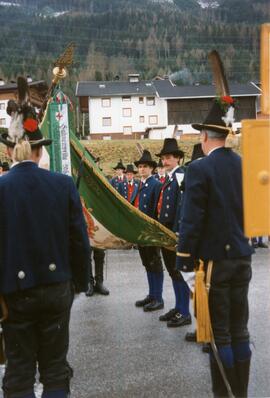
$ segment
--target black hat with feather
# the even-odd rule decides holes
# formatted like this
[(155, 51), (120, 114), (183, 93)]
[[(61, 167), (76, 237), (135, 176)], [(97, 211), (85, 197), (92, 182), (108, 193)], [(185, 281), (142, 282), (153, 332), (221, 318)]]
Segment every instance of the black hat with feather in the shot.
[(127, 173), (132, 173), (137, 174), (137, 172), (134, 168), (133, 164), (128, 164), (125, 171)]
[(225, 74), (222, 62), (218, 53), (215, 49), (209, 55), (209, 59), (211, 63), (216, 87), (216, 91), (217, 95), (212, 106), (208, 115), (203, 123), (192, 124), (192, 127), (200, 131), (204, 130), (208, 130), (227, 135), (229, 133), (232, 131), (232, 125), (234, 121), (234, 111), (235, 103), (234, 99), (230, 96), (229, 92), (229, 88)]
[(134, 161), (134, 163), (136, 166), (137, 168), (140, 164), (144, 164), (148, 165), (153, 168), (156, 168), (157, 164), (153, 159), (152, 160), (151, 153), (147, 150), (143, 150), (143, 152), (140, 159), (138, 161)]
[(18, 95), (18, 101), (10, 100), (8, 101), (7, 112), (11, 117), (10, 126), (7, 133), (0, 134), (0, 142), (9, 147), (14, 147), (21, 140), (28, 140), (32, 148), (51, 144), (52, 140), (44, 138), (39, 128), (35, 109), (30, 103), (28, 86), (27, 81), (24, 77), (18, 77), (17, 81)]
[(161, 157), (164, 155), (169, 154), (171, 154), (175, 156), (180, 158), (180, 159), (184, 158), (184, 152), (178, 147), (177, 140), (174, 138), (165, 138), (163, 145), (163, 147), (160, 152), (161, 153), (156, 154), (156, 156)]
[(115, 167), (113, 167), (114, 170), (121, 169), (125, 171), (126, 168), (125, 167), (123, 164), (121, 158), (118, 163)]
[(201, 143), (198, 143), (193, 146), (193, 149), (191, 157), (191, 161), (193, 161), (203, 157), (205, 157), (205, 155), (202, 149), (202, 147)]

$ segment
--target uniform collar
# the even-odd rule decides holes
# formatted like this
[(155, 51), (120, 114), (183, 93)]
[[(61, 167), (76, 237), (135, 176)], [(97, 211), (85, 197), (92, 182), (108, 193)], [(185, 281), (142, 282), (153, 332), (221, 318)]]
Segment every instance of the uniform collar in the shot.
[(224, 148), (224, 146), (218, 146), (214, 148), (209, 151), (207, 155), (208, 156), (216, 150), (219, 149)]
[(177, 165), (174, 169), (167, 173), (169, 179), (170, 178), (171, 178), (173, 174), (179, 167), (179, 165)]
[(21, 162), (15, 162), (11, 164), (10, 168), (12, 168), (18, 165), (27, 163), (31, 162), (29, 163), (36, 163), (32, 160), (24, 160)]
[(142, 178), (141, 181), (143, 183), (145, 183), (148, 179), (152, 177), (152, 175), (149, 176), (145, 179), (143, 180)]
[(30, 168), (38, 168), (38, 166), (35, 162), (31, 161), (23, 161), (21, 162), (17, 162), (12, 164), (10, 169), (9, 173), (14, 171), (22, 171), (26, 170)]

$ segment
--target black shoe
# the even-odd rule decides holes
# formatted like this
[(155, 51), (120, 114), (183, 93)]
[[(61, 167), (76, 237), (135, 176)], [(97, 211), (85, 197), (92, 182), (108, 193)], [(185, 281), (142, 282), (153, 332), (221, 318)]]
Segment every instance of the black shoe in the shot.
[(190, 332), (186, 333), (185, 338), (186, 341), (191, 342), (196, 342), (197, 340), (196, 331), (192, 332)]
[(258, 248), (258, 243), (252, 243), (252, 247), (255, 249)]
[(85, 293), (86, 296), (89, 297), (93, 296), (94, 292), (94, 286), (93, 282), (89, 282), (88, 287), (88, 289)]
[(210, 351), (210, 345), (207, 343), (203, 343), (202, 348), (202, 352), (205, 353), (209, 353)]
[(149, 295), (144, 298), (144, 299), (136, 301), (135, 304), (136, 307), (143, 307), (153, 301), (153, 297), (152, 299)]
[(153, 300), (148, 304), (146, 304), (143, 308), (145, 312), (147, 312), (159, 310), (164, 308), (164, 301), (160, 302), (154, 299), (155, 300)]
[(94, 290), (95, 292), (100, 294), (103, 295), (109, 295), (110, 292), (109, 291), (103, 284), (103, 282), (96, 282), (95, 287), (94, 285)]
[(262, 248), (268, 248), (268, 245), (262, 242), (260, 243), (258, 243), (257, 247)]
[(167, 326), (170, 327), (180, 327), (182, 326), (191, 324), (191, 317), (190, 315), (186, 316), (184, 316), (178, 312), (177, 312), (173, 318), (167, 322)]
[(174, 308), (170, 310), (166, 313), (160, 316), (159, 319), (161, 321), (167, 321), (171, 320), (178, 311), (176, 311), (178, 310)]

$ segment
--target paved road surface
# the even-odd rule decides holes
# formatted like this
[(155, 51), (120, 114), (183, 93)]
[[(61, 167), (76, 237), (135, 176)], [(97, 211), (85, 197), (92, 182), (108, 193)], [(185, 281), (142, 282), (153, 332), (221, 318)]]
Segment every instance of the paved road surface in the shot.
[[(134, 301), (144, 297), (146, 290), (146, 279), (136, 250), (131, 251), (107, 251), (107, 268), (106, 285), (112, 291), (109, 297), (97, 296), (86, 298), (83, 294), (76, 298), (72, 310), (70, 348), (69, 358), (75, 372), (72, 384), (72, 398), (152, 398), (211, 397), (208, 355), (201, 352), (200, 346), (184, 342), (184, 333), (193, 330), (194, 324), (183, 328), (170, 329), (157, 318), (163, 311), (147, 314), (134, 306)], [(253, 346), (253, 356), (249, 395), (251, 397), (270, 397), (270, 347), (269, 343), (270, 327), (270, 300), (269, 296), (270, 280), (270, 250), (258, 249), (253, 261), (253, 278), (250, 291), (250, 329)], [(165, 311), (173, 306), (173, 297), (171, 283), (166, 274), (164, 287)], [(39, 385), (38, 398), (41, 390)]]

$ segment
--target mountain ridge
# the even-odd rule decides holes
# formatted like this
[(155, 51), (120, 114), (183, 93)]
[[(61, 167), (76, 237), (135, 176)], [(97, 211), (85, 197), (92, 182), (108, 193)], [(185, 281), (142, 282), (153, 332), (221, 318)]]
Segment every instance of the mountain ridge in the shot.
[(214, 48), (220, 52), (229, 78), (235, 82), (245, 82), (259, 79), (259, 25), (270, 20), (269, 0), (218, 0), (218, 7), (215, 0), (200, 0), (200, 3), (209, 6), (204, 8), (197, 0), (179, 0), (169, 1), (137, 0), (135, 4), (130, 0), (16, 0), (16, 6), (2, 4), (7, 2), (0, 2), (0, 29), (2, 45), (0, 63), (0, 76), (7, 80), (13, 79), (19, 74), (30, 74), (37, 79), (49, 79), (52, 64), (70, 41), (74, 41), (76, 45), (74, 64), (70, 71), (70, 80), (73, 85), (76, 80), (109, 80), (118, 75), (122, 80), (127, 78), (128, 73), (136, 72), (146, 79), (156, 76), (172, 75), (177, 76), (177, 84), (211, 83), (212, 78), (207, 55)]

